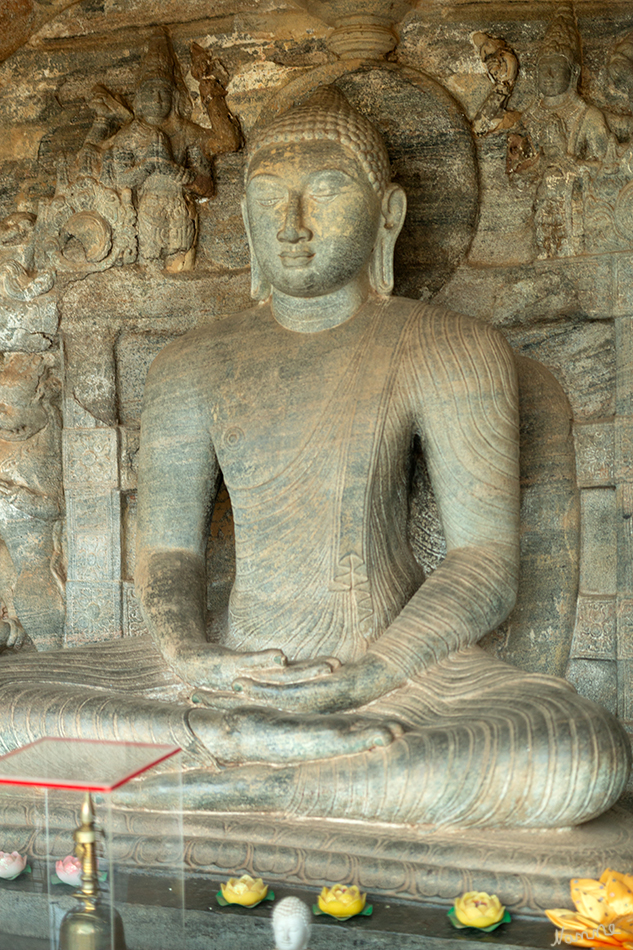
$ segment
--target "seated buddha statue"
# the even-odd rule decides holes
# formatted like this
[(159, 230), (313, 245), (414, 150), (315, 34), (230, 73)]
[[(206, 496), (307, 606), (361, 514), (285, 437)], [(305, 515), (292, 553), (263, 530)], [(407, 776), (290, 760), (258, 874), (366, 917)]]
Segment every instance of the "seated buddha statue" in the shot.
[[(190, 808), (442, 825), (557, 827), (580, 823), (608, 808), (622, 792), (631, 766), (628, 738), (618, 721), (560, 679), (522, 672), (485, 653), (476, 643), (510, 614), (519, 582), (519, 456), (517, 383), (512, 353), (501, 335), (489, 326), (439, 307), (392, 297), (394, 246), (406, 212), (405, 194), (391, 179), (388, 155), (378, 132), (334, 87), (326, 87), (261, 130), (250, 143), (243, 211), (251, 248), (254, 307), (189, 333), (162, 350), (150, 369), (145, 390), (139, 470), (137, 587), (150, 637), (14, 659), (0, 667), (0, 702), (15, 710), (0, 739), (6, 749), (42, 729), (71, 735), (178, 741), (188, 754), (184, 798)], [(234, 512), (236, 574), (226, 611), (207, 622), (205, 559), (211, 509), (222, 476)], [(407, 531), (413, 455), (422, 451), (446, 538), (447, 556), (426, 579), (413, 554)], [(175, 793), (170, 774), (163, 774), (151, 789), (148, 805)]]

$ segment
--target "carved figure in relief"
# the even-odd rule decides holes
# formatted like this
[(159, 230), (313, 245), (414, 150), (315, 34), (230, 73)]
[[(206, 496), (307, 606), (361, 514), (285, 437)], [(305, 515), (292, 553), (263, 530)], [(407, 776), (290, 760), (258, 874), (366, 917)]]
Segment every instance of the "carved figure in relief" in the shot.
[[(608, 61), (608, 72), (612, 81), (617, 88), (626, 93), (630, 110), (633, 105), (633, 32), (618, 39), (610, 53)], [(633, 132), (633, 116), (629, 113), (606, 112), (606, 116), (610, 127), (620, 142), (629, 142)]]
[(627, 34), (615, 43), (608, 60), (608, 71), (614, 85), (627, 94), (630, 112), (607, 110), (603, 113), (616, 145), (609, 149), (610, 160), (605, 160), (587, 180), (584, 192), (584, 222), (585, 250), (596, 253), (630, 249), (633, 245), (633, 116), (630, 111), (633, 92), (633, 34)]
[[(582, 822), (610, 806), (626, 785), (630, 762), (629, 741), (619, 722), (560, 680), (523, 673), (485, 654), (476, 643), (513, 608), (518, 580), (519, 495), (517, 385), (512, 353), (495, 329), (438, 307), (392, 297), (394, 246), (407, 209), (403, 190), (391, 182), (388, 155), (377, 132), (335, 88), (327, 87), (259, 132), (250, 143), (244, 215), (252, 251), (253, 293), (259, 305), (182, 337), (159, 354), (147, 379), (140, 451), (137, 586), (151, 637), (29, 658), (14, 658), (0, 670), (0, 703), (14, 707), (13, 724), (0, 735), (3, 750), (21, 743), (24, 724), (46, 711), (60, 732), (103, 737), (126, 735), (178, 742), (199, 764), (185, 774), (185, 807), (416, 823), (544, 827)], [(221, 471), (231, 498), (236, 525), (236, 579), (226, 611), (207, 628), (205, 569), (208, 517)], [(412, 451), (423, 450), (446, 538), (447, 557), (427, 579), (414, 558), (407, 531)], [(172, 798), (171, 776), (162, 774), (144, 799), (149, 807)]]
[(37, 216), (18, 212), (5, 219), (0, 230), (0, 242), (9, 248), (7, 254), (0, 256), (0, 289), (11, 299), (29, 301), (52, 290), (59, 272), (87, 273), (106, 269), (114, 265), (130, 263), (136, 259), (135, 212), (129, 190), (121, 195), (100, 183), (101, 157), (100, 145), (104, 136), (120, 125), (122, 115), (131, 114), (124, 104), (101, 86), (95, 86), (92, 103), (96, 118), (78, 157), (69, 167), (64, 159), (59, 161), (55, 196), (39, 202)]
[[(628, 249), (633, 246), (633, 114), (624, 112), (605, 111), (605, 116), (612, 132), (617, 140), (617, 160), (611, 164), (604, 164), (590, 184), (585, 202), (586, 250), (601, 252)], [(633, 34), (628, 34), (618, 40), (611, 52), (608, 63), (609, 74), (615, 85), (627, 94), (630, 111), (633, 100)]]
[(16, 354), (4, 354), (0, 366), (0, 595), (4, 608), (4, 626), (0, 622), (0, 645), (19, 647), (27, 634), (40, 651), (62, 646), (64, 614), (63, 591), (64, 576), (61, 543), (62, 488), (60, 451), (61, 421), (56, 401), (58, 387), (49, 370), (47, 357)]
[(570, 256), (583, 252), (584, 218), (584, 197), (590, 180), (597, 175), (604, 164), (612, 164), (616, 157), (616, 143), (603, 113), (580, 96), (578, 90), (582, 62), (580, 40), (572, 4), (557, 3), (558, 12), (547, 31), (540, 50), (537, 67), (538, 96), (534, 103), (521, 117), (525, 133), (510, 133), (508, 141), (508, 172), (536, 182), (535, 213), (535, 231), (542, 257)]
[(103, 146), (102, 180), (119, 191), (131, 189), (136, 207), (139, 261), (145, 264), (159, 263), (168, 271), (190, 270), (193, 266), (197, 231), (197, 215), (193, 195), (208, 197), (214, 194), (208, 131), (194, 124), (182, 114), (180, 103), (186, 93), (166, 34), (160, 34), (151, 44), (144, 58), (134, 99), (134, 117)]
[[(0, 256), (0, 290), (14, 299), (29, 300), (52, 289), (58, 273), (90, 273), (139, 261), (142, 265), (163, 267), (167, 273), (193, 269), (198, 226), (196, 199), (212, 197), (215, 190), (212, 168), (212, 156), (241, 147), (240, 126), (226, 108), (225, 93), (212, 71), (221, 68), (202, 51), (194, 54), (194, 73), (200, 76), (202, 94), (214, 127), (208, 130), (190, 121), (191, 102), (167, 33), (161, 30), (151, 41), (142, 62), (132, 110), (121, 97), (96, 84), (89, 102), (96, 116), (77, 158), (68, 165), (60, 161), (55, 196), (39, 203), (37, 221), (31, 215), (29, 240), (20, 254)], [(0, 243), (9, 243), (2, 232), (11, 230), (15, 214), (0, 225)]]
[(519, 70), (519, 62), (517, 56), (504, 39), (493, 37), (481, 32), (475, 32), (471, 38), (479, 53), (482, 61), (486, 67), (488, 77), (493, 84), (493, 88), (478, 111), (473, 121), (473, 128), (477, 135), (483, 135), (509, 128), (517, 121), (519, 113), (507, 111), (507, 103), (512, 94)]

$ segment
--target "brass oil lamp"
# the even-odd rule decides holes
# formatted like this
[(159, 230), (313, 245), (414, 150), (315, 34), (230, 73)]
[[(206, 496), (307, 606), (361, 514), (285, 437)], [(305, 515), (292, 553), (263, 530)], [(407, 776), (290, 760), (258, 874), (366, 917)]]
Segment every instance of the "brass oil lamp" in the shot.
[(95, 817), (94, 806), (90, 792), (86, 792), (81, 809), (81, 824), (73, 834), (76, 844), (75, 853), (82, 863), (82, 882), (79, 890), (74, 893), (80, 905), (67, 912), (61, 923), (58, 950), (126, 950), (126, 945), (122, 920), (116, 909), (101, 904), (97, 867)]

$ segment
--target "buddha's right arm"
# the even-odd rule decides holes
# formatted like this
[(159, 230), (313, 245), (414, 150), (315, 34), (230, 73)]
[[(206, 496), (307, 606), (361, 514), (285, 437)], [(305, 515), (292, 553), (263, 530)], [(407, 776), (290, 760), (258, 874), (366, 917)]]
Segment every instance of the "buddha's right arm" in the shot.
[(147, 624), (153, 638), (171, 666), (180, 667), (184, 658), (206, 643), (205, 626), (206, 593), (205, 588), (205, 565), (201, 558), (189, 551), (179, 550), (158, 550), (141, 548), (138, 553), (135, 583)]
[(208, 368), (195, 356), (200, 344), (197, 340), (185, 338), (161, 352), (150, 369), (145, 386), (139, 458), (136, 585), (147, 626), (158, 648), (172, 668), (191, 685), (227, 690), (236, 677), (255, 668), (270, 668), (286, 661), (279, 650), (252, 654), (238, 654), (206, 640), (206, 582), (205, 555), (209, 529), (209, 517), (217, 486), (219, 467), (210, 435), (209, 401), (205, 379)]

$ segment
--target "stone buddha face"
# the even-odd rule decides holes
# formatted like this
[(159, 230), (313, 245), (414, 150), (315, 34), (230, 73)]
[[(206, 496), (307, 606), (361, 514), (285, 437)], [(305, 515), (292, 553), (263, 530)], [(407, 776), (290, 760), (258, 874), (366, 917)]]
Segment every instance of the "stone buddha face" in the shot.
[(570, 88), (575, 77), (573, 66), (565, 55), (553, 51), (549, 51), (542, 54), (538, 62), (538, 69), (537, 82), (539, 93), (546, 98), (553, 98), (565, 94)]
[(275, 950), (304, 950), (307, 944), (308, 933), (308, 929), (302, 919), (294, 917), (288, 917), (275, 924), (275, 938), (276, 946)]
[(256, 155), (250, 167), (246, 191), (246, 202), (252, 246), (263, 275), (271, 286), (291, 297), (316, 297), (338, 289), (357, 277), (367, 266), (376, 240), (382, 203), (359, 163), (337, 142), (327, 141), (291, 143), (265, 149)]
[(389, 158), (376, 129), (351, 108), (344, 96), (333, 86), (319, 88), (305, 104), (281, 117), (254, 137), (242, 208), (251, 250), (252, 296), (263, 301), (272, 296), (273, 315), (286, 326), (297, 330), (324, 329), (350, 317), (373, 290), (376, 294), (390, 294), (393, 288), (393, 257), (395, 244), (403, 224), (408, 204), (402, 187), (390, 181)]
[(136, 92), (134, 99), (134, 111), (136, 116), (144, 121), (149, 125), (158, 126), (168, 117), (172, 109), (173, 97), (172, 90), (168, 82), (159, 78), (147, 80), (140, 85)]

